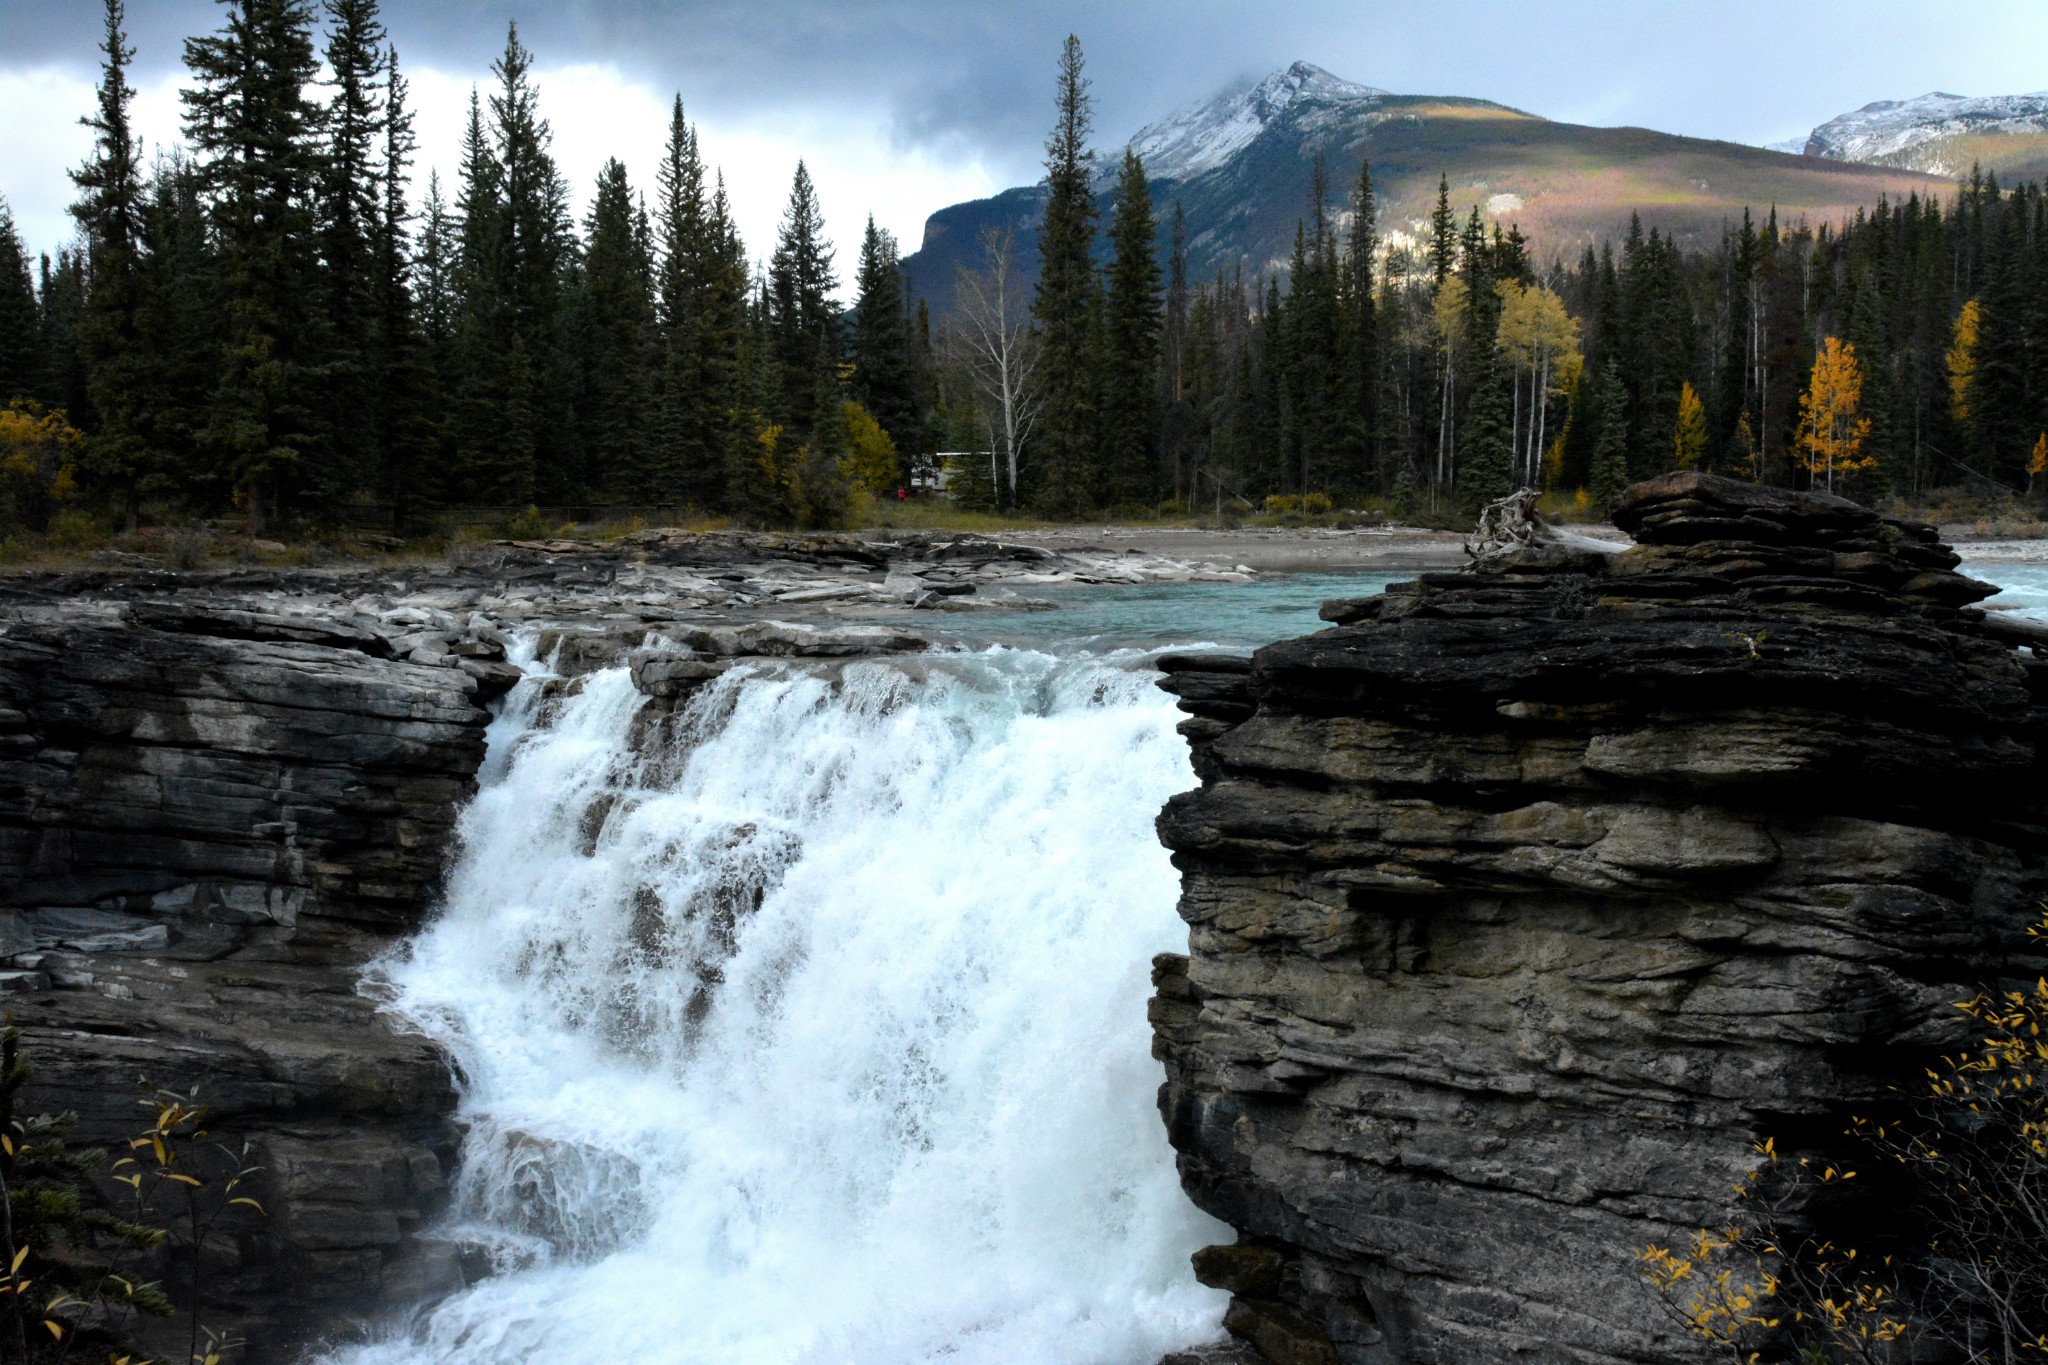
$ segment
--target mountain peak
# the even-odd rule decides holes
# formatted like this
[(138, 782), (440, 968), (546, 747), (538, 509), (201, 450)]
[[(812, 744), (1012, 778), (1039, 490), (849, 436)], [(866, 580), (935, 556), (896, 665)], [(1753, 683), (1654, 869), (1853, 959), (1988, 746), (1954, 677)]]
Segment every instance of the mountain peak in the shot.
[(1346, 81), (1311, 63), (1299, 60), (1253, 84), (1236, 86), (1204, 104), (1187, 108), (1141, 129), (1130, 142), (1152, 178), (1184, 180), (1221, 165), (1259, 136), (1267, 126), (1298, 106), (1352, 106), (1372, 103), (1387, 96), (1386, 91)]
[(1944, 174), (1954, 173), (1957, 168), (1949, 164), (1948, 143), (1960, 137), (2048, 133), (2048, 93), (1981, 97), (1968, 97), (1939, 91), (1904, 100), (1879, 100), (1817, 126), (1803, 149), (1807, 155), (1830, 159), (1902, 165)]

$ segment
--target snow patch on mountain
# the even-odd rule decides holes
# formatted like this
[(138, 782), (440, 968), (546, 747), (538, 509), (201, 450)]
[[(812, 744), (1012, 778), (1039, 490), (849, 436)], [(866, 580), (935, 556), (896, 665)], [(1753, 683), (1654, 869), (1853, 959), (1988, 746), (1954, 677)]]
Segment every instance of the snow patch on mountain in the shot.
[(1272, 123), (1290, 113), (1317, 123), (1384, 99), (1390, 92), (1343, 80), (1310, 63), (1297, 62), (1253, 85), (1234, 89), (1202, 105), (1189, 108), (1142, 128), (1129, 143), (1144, 163), (1149, 178), (1184, 180), (1225, 164), (1257, 138)]
[(1958, 134), (2013, 133), (2048, 131), (2048, 90), (2024, 95), (1969, 97), (1937, 92), (1902, 101), (1878, 101), (1816, 127), (1802, 149), (1806, 155), (1838, 160), (1866, 162), (1899, 161), (1927, 143)]

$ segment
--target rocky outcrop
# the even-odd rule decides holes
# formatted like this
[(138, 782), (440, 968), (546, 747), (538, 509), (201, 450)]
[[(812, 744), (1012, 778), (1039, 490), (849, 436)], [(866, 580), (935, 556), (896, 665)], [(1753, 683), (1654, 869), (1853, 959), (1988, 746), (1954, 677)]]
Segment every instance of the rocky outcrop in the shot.
[[(36, 1073), (24, 1099), (32, 1110), (77, 1112), (77, 1139), (118, 1148), (146, 1122), (145, 1085), (198, 1095), (217, 1141), (249, 1144), (265, 1218), (237, 1208), (207, 1249), (208, 1325), (247, 1335), (259, 1358), (281, 1358), (290, 1343), (346, 1323), (353, 1312), (459, 1284), (453, 1250), (415, 1237), (438, 1204), (455, 1148), (452, 1076), (438, 1050), (395, 1029), (358, 987), (364, 962), (419, 923), (437, 883), (453, 822), (483, 755), (482, 685), (452, 657), (442, 667), (394, 658), (389, 636), (346, 621), (174, 599), (17, 607), (0, 635), (0, 977)], [(176, 1244), (159, 1272), (183, 1282)]]
[[(300, 1346), (461, 1286), (469, 1257), (433, 1229), (457, 1157), (456, 1085), (447, 1056), (380, 1009), (364, 969), (419, 927), (431, 907), (483, 755), (488, 703), (523, 676), (506, 656), (509, 638), (524, 629), (571, 687), (582, 673), (624, 662), (649, 700), (646, 724), (665, 725), (694, 690), (733, 666), (798, 656), (824, 662), (927, 645), (895, 627), (839, 622), (838, 574), (915, 579), (886, 603), (898, 611), (947, 588), (996, 583), (1029, 557), (991, 542), (937, 543), (917, 561), (845, 538), (645, 537), (622, 547), (507, 548), (480, 564), (379, 574), (129, 572), (0, 580), (0, 987), (36, 1073), (23, 1098), (29, 1112), (76, 1112), (75, 1140), (120, 1151), (147, 1122), (149, 1088), (175, 1090), (207, 1106), (211, 1143), (247, 1148), (263, 1213), (234, 1208), (206, 1247), (204, 1325), (246, 1337), (250, 1362), (290, 1359)], [(174, 1226), (168, 1257), (148, 1270), (179, 1292), (190, 1267)], [(824, 620), (764, 621), (759, 608), (791, 600)]]
[(1336, 627), (1256, 654), (1166, 660), (1203, 785), (1169, 803), (1159, 826), (1182, 871), (1191, 953), (1157, 960), (1152, 1019), (1168, 1078), (1160, 1101), (1187, 1191), (1239, 1235), (1195, 1257), (1198, 1276), (1233, 1293), (1226, 1326), (1275, 1365), (1659, 1362), (1692, 1358), (1634, 1275), (1635, 1250), (1719, 1220), (1760, 1136), (1821, 1149), (1960, 1031), (1954, 1005), (1985, 980), (2039, 968), (2024, 937), (2048, 880), (2048, 814), (2038, 776), (2048, 732), (2048, 663), (2034, 657), (2035, 631), (1968, 606), (1991, 590), (1964, 577), (1930, 528), (1884, 519), (1843, 500), (1679, 474), (1631, 489), (1616, 520), (1639, 544), (1618, 554), (1542, 536), (1496, 538), (1485, 562), (1324, 609)]

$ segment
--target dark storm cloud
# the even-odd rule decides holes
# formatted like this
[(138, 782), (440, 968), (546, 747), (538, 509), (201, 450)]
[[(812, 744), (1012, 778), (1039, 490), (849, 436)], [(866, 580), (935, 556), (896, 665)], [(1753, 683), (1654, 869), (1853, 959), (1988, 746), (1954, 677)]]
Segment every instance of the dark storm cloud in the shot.
[[(543, 67), (581, 61), (607, 61), (659, 90), (678, 90), (701, 116), (755, 121), (794, 106), (882, 123), (896, 145), (974, 151), (1003, 165), (1028, 166), (1049, 119), (1052, 67), (1064, 33), (1082, 36), (1096, 93), (1098, 141), (1108, 146), (1156, 115), (1302, 57), (1348, 78), (1407, 92), (1481, 95), (1555, 117), (1742, 139), (1783, 136), (1872, 99), (1909, 96), (1934, 88), (1998, 94), (2048, 85), (2048, 7), (2035, 0), (1988, 0), (1964, 13), (1916, 0), (1727, 0), (1712, 7), (1673, 0), (1553, 0), (1545, 5), (1487, 0), (1311, 0), (1258, 4), (1205, 0), (878, 0), (874, 2), (577, 0), (563, 5), (501, 0), (386, 0), (385, 15), (406, 63), (484, 77), (512, 18)], [(0, 0), (0, 65), (92, 61), (101, 6), (85, 0)], [(176, 64), (182, 36), (216, 24), (219, 6), (202, 0), (132, 0), (130, 22), (144, 74)]]

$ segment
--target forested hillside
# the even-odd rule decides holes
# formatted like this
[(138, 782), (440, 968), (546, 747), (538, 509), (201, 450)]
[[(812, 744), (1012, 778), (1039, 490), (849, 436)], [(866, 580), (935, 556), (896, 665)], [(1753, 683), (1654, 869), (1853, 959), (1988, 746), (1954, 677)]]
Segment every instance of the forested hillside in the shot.
[(245, 0), (228, 8), (221, 31), (187, 41), (186, 151), (143, 164), (130, 120), (129, 48), (121, 0), (108, 0), (94, 157), (75, 173), (80, 247), (31, 264), (10, 221), (0, 215), (0, 394), (63, 412), (69, 427), (18, 404), (11, 426), (13, 520), (38, 531), (73, 490), (121, 520), (240, 509), (255, 530), (279, 517), (329, 519), (366, 503), (413, 527), (443, 504), (622, 503), (685, 505), (768, 523), (834, 523), (853, 486), (895, 487), (902, 449), (919, 450), (928, 407), (913, 396), (922, 364), (890, 237), (869, 225), (855, 266), (859, 303), (841, 313), (836, 259), (803, 165), (765, 276), (756, 278), (717, 172), (704, 164), (678, 98), (657, 185), (633, 186), (616, 160), (584, 194), (565, 184), (551, 156), (549, 128), (516, 27), (472, 108), (457, 180), (427, 182), (420, 213), (408, 206), (415, 152), (404, 76), (372, 0)]
[(945, 280), (920, 279), (939, 326), (907, 285), (894, 241), (868, 224), (848, 283), (802, 164), (766, 267), (754, 265), (678, 98), (657, 183), (635, 186), (615, 160), (586, 192), (566, 185), (551, 156), (545, 110), (515, 28), (472, 108), (458, 175), (413, 197), (413, 142), (400, 61), (370, 0), (241, 0), (187, 47), (186, 150), (143, 163), (132, 128), (123, 6), (108, 0), (94, 156), (75, 172), (80, 246), (34, 263), (0, 223), (0, 454), (8, 531), (43, 532), (65, 514), (118, 525), (238, 513), (247, 525), (431, 527), (448, 506), (659, 506), (767, 525), (838, 525), (862, 489), (890, 495), (944, 449), (956, 499), (1064, 517), (1265, 504), (1470, 508), (1521, 483), (1603, 499), (1632, 479), (1680, 464), (1873, 497), (1955, 486), (2020, 493), (2048, 464), (2048, 207), (2040, 190), (1981, 177), (1830, 220), (1791, 220), (1762, 203), (1700, 242), (1636, 220), (1619, 242), (1558, 257), (1454, 195), (1446, 173), (1419, 231), (1382, 232), (1378, 167), (1313, 157), (1281, 267), (1200, 272), (1185, 204), (1157, 195), (1140, 155), (1097, 156), (1079, 42), (1068, 40), (1044, 181), (1019, 222), (984, 224)]

